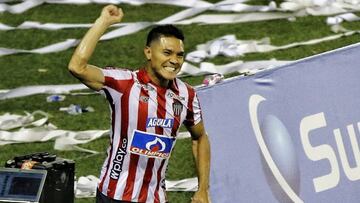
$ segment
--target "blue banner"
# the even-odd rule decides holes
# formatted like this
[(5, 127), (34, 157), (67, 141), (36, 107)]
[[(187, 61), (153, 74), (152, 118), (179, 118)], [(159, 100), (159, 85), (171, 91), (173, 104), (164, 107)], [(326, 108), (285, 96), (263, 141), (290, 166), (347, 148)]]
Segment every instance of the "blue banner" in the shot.
[(285, 66), (260, 72), (252, 76), (235, 78), (216, 85), (198, 90), (198, 94), (201, 104), (205, 126), (210, 138), (212, 152), (211, 179), (211, 195), (214, 203), (265, 202), (360, 202), (360, 152), (359, 148), (360, 130), (360, 45), (358, 44), (316, 56), (307, 58)]

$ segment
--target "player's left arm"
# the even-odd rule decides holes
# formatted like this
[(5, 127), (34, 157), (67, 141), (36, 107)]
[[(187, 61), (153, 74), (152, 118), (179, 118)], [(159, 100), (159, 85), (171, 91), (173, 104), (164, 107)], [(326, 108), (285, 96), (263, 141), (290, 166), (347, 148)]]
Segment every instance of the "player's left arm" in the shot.
[(187, 127), (190, 133), (193, 140), (193, 153), (195, 160), (197, 168), (198, 178), (198, 191), (194, 195), (192, 199), (192, 203), (210, 203), (209, 192), (209, 184), (210, 162), (210, 145), (207, 134), (204, 127), (203, 123), (202, 121), (197, 124), (191, 127)]

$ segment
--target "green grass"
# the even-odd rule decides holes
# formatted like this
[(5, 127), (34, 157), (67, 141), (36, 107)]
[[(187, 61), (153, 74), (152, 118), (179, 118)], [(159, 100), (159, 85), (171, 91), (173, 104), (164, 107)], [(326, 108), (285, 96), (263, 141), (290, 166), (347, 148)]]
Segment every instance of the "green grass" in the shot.
[[(283, 19), (259, 22), (221, 25), (188, 25), (178, 26), (184, 31), (186, 38), (185, 43), (187, 52), (194, 50), (197, 45), (227, 34), (235, 34), (238, 39), (261, 39), (268, 36), (272, 43), (277, 46), (333, 35), (329, 27), (325, 23), (326, 17), (316, 17), (308, 16), (299, 18), (294, 23)], [(49, 121), (54, 124), (60, 129), (77, 130), (109, 129), (109, 110), (105, 99), (102, 95), (72, 96), (68, 95), (65, 101), (58, 103), (46, 103), (47, 94), (20, 98), (0, 101), (0, 114), (7, 112), (21, 114), (25, 111), (32, 112), (36, 110), (43, 110), (51, 115)], [(8, 89), (30, 85), (67, 84), (80, 83), (67, 70), (67, 65), (74, 50), (74, 48), (62, 52), (47, 54), (20, 54), (0, 57), (0, 89)], [(55, 142), (19, 144), (0, 146), (0, 165), (15, 156), (33, 152), (46, 151), (56, 154), (61, 157), (76, 160), (76, 177), (90, 174), (98, 176), (105, 154), (108, 143), (108, 138), (103, 138), (81, 146), (102, 153), (92, 156), (86, 153), (73, 151), (57, 151), (52, 149)], [(60, 23), (91, 23), (97, 18), (103, 5), (66, 5), (45, 4), (18, 15), (6, 13), (0, 14), (0, 22), (13, 26), (17, 26), (25, 21), (34, 21)], [(140, 67), (145, 63), (142, 50), (145, 42), (146, 35), (150, 27), (137, 33), (108, 41), (100, 42), (90, 62), (100, 67), (108, 66), (127, 67), (133, 69)], [(34, 49), (70, 38), (80, 39), (88, 29), (68, 29), (53, 31), (31, 29), (26, 30), (0, 31), (0, 47), (24, 49)], [(262, 60), (275, 58), (281, 60), (294, 60), (310, 56), (355, 43), (360, 41), (358, 34), (332, 41), (310, 46), (302, 46), (290, 49), (265, 53), (254, 53), (239, 57), (231, 58), (220, 56), (206, 60), (217, 64), (223, 64), (238, 60)], [(191, 141), (187, 139), (178, 141), (171, 159), (167, 175), (167, 179), (181, 179), (195, 176), (194, 163), (191, 154)], [(149, 21), (157, 21), (184, 9), (180, 7), (152, 4), (147, 4), (140, 7), (127, 5), (122, 5), (125, 15), (124, 22)], [(60, 108), (72, 104), (77, 104), (94, 107), (95, 112), (72, 116), (57, 110)], [(190, 202), (191, 192), (170, 192), (168, 195), (171, 203), (185, 203)], [(185, 81), (193, 85), (201, 84), (203, 77), (185, 77)], [(360, 30), (360, 21), (342, 24), (349, 29)], [(92, 198), (76, 199), (78, 203), (95, 202)], [(267, 4), (268, 0), (252, 0), (252, 4)], [(39, 72), (38, 69), (47, 69), (47, 72)], [(226, 77), (234, 76), (237, 74), (231, 74)], [(213, 0), (209, 2), (218, 2)], [(217, 13), (213, 11), (208, 13)]]

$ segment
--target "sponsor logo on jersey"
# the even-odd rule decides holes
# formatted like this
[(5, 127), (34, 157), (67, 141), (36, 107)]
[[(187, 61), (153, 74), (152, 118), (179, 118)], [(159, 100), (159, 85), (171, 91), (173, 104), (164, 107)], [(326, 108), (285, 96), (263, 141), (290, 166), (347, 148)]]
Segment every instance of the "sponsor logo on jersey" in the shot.
[(125, 155), (127, 154), (126, 150), (127, 144), (127, 138), (123, 138), (120, 146), (117, 150), (115, 157), (113, 160), (113, 164), (110, 175), (111, 178), (117, 180), (119, 177), (119, 175), (122, 171), (122, 167)]
[(169, 92), (168, 91), (167, 96), (173, 99), (176, 99), (180, 101), (185, 101), (185, 97), (181, 96), (178, 95), (173, 92)]
[(169, 158), (175, 138), (171, 138), (155, 134), (135, 130), (134, 133), (133, 139), (130, 148), (130, 152), (133, 153), (149, 157), (158, 158), (164, 159)]
[(173, 127), (174, 119), (170, 118), (162, 119), (163, 118), (158, 118), (152, 117), (154, 118), (147, 118), (146, 127), (158, 127), (167, 128), (171, 128)]

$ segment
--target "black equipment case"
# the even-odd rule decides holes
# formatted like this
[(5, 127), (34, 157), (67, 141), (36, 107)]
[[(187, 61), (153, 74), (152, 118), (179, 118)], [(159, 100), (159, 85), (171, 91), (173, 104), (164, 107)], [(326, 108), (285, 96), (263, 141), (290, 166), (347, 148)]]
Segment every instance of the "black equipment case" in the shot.
[(28, 162), (32, 163), (31, 169), (47, 170), (47, 175), (44, 187), (40, 199), (40, 203), (74, 203), (74, 184), (75, 162), (71, 160), (60, 158), (55, 155), (51, 154), (47, 152), (37, 153), (15, 157), (11, 160), (8, 160), (5, 164), (5, 168), (22, 168), (22, 166)]

